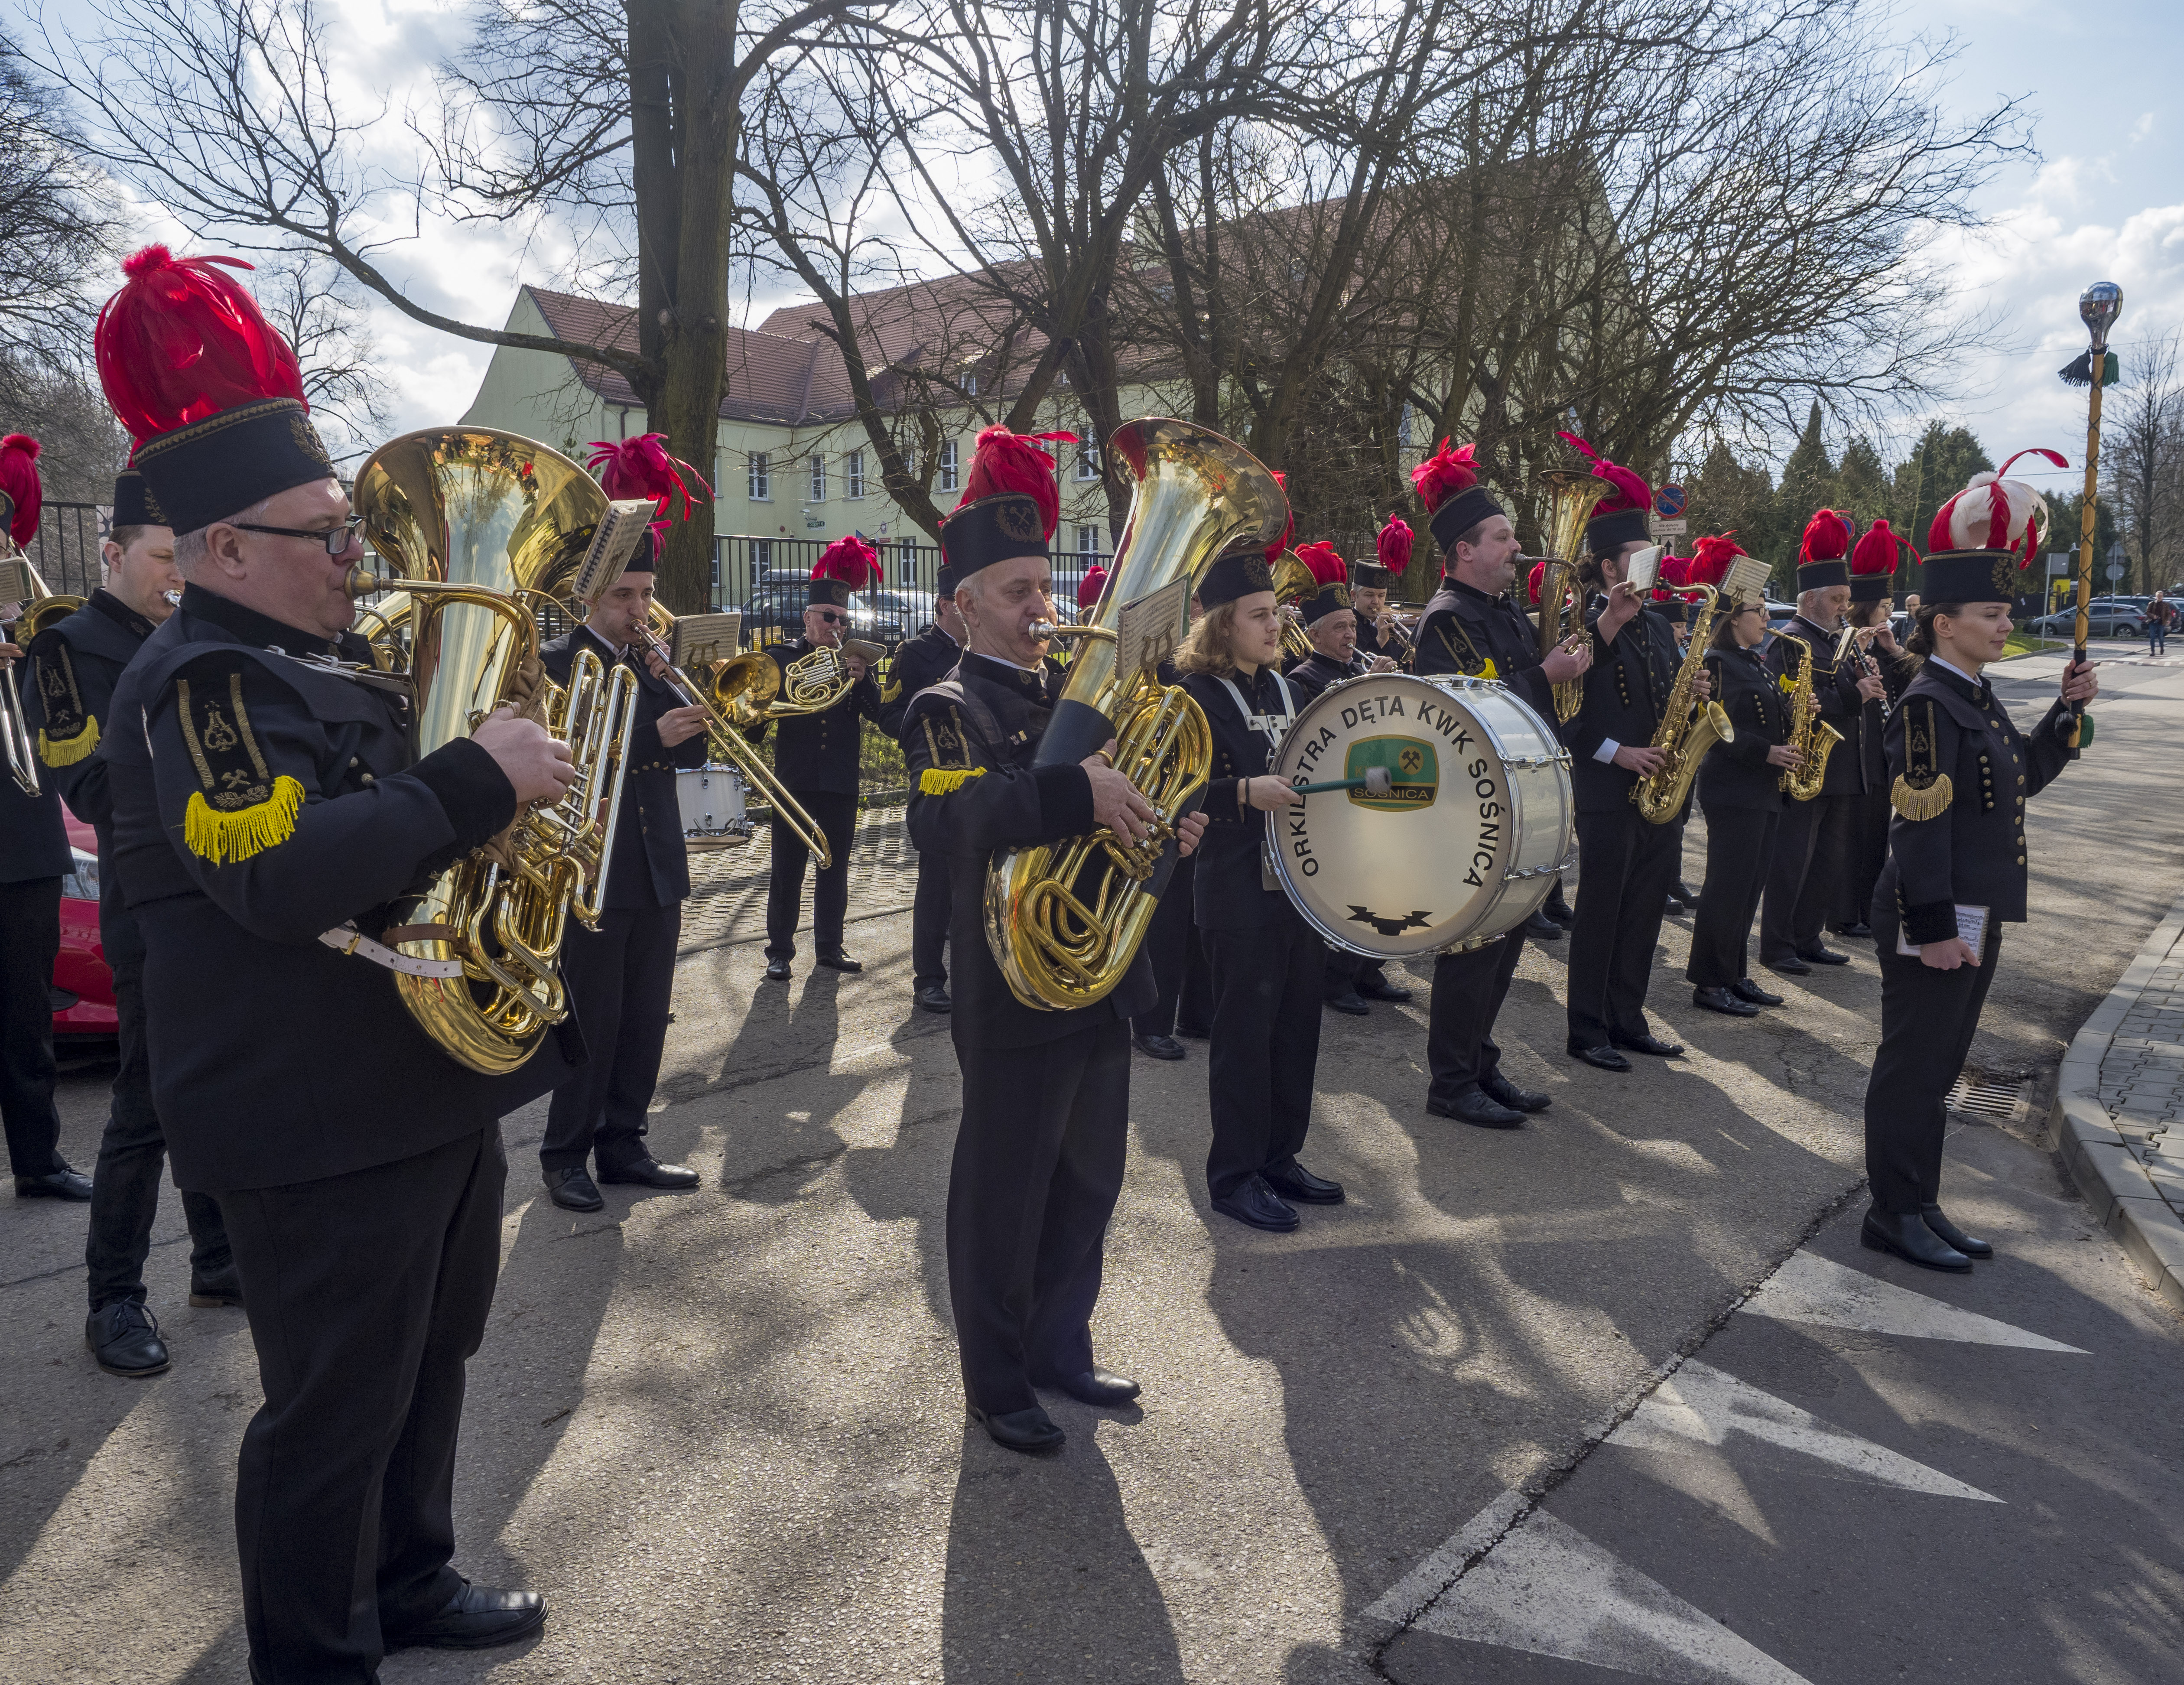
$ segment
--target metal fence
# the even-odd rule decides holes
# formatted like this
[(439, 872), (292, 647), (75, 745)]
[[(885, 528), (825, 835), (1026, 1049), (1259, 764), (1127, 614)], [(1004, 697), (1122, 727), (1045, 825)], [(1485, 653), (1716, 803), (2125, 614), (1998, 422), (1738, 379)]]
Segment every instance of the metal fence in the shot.
[(92, 504), (48, 501), (43, 505), (38, 532), (25, 550), (47, 586), (54, 593), (87, 598), (102, 583), (101, 548), (105, 533), (107, 509)]

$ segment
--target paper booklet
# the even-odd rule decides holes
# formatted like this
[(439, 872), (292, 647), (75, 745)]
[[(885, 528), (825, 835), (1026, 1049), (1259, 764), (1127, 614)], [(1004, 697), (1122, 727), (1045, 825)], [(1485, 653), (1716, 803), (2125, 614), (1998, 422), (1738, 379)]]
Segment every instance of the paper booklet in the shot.
[(1186, 633), (1191, 581), (1188, 576), (1179, 576), (1153, 592), (1123, 605), (1117, 617), (1116, 676), (1126, 694), (1137, 676), (1152, 673), (1160, 663), (1168, 659)]
[[(1958, 904), (1955, 908), (1958, 937), (1972, 948), (1975, 963), (1983, 963), (1985, 942), (1990, 910), (1987, 907)], [(1908, 943), (1900, 928), (1897, 951), (1899, 955), (1914, 957), (1920, 952), (1920, 946)]]
[(685, 669), (725, 661), (738, 655), (741, 615), (736, 612), (716, 612), (677, 617), (671, 646), (670, 664)]
[(1625, 577), (1631, 589), (1642, 598), (1651, 591), (1657, 579), (1663, 549), (1658, 545), (1635, 552), (1628, 561), (1625, 569)]
[(598, 523), (588, 551), (570, 581), (571, 600), (590, 605), (619, 578), (647, 531), (657, 505), (650, 499), (611, 500), (605, 516)]

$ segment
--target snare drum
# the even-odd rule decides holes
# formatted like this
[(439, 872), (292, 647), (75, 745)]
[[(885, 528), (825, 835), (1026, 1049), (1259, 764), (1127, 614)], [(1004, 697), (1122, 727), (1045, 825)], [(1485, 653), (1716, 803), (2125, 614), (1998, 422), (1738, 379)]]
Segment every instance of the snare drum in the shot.
[(1390, 782), (1384, 795), (1359, 789), (1319, 792), (1271, 815), (1277, 878), (1306, 922), (1332, 945), (1379, 959), (1401, 959), (1481, 945), (1518, 926), (1539, 907), (1570, 853), (1574, 812), (1568, 755), (1550, 725), (1507, 688), (1496, 683), (1394, 672), (1364, 676), (1329, 687), (1305, 707), (1288, 731), (1272, 770), (1294, 785), (1363, 778), (1369, 768), (1386, 767)]
[(676, 782), (683, 834), (692, 840), (729, 838), (746, 841), (752, 829), (745, 816), (744, 783), (738, 773), (730, 765), (710, 764), (703, 767), (677, 771)]

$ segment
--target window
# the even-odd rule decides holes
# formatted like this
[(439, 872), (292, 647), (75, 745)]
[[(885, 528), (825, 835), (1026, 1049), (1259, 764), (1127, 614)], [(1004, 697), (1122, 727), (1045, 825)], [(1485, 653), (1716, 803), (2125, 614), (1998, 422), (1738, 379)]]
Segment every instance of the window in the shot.
[(961, 383), (962, 391), (967, 395), (973, 397), (978, 395), (979, 388), (978, 377), (975, 371), (966, 370), (961, 374)]
[(1096, 445), (1084, 441), (1077, 446), (1077, 455), (1075, 477), (1078, 482), (1089, 482), (1095, 480), (1100, 476)]
[(751, 452), (748, 457), (749, 496), (751, 500), (771, 500), (770, 463), (769, 452)]
[(900, 577), (905, 587), (914, 587), (916, 583), (916, 567), (917, 558), (917, 546), (913, 538), (905, 536), (900, 542)]
[(808, 460), (809, 475), (809, 499), (813, 502), (823, 501), (827, 494), (827, 475), (825, 460), (822, 455), (815, 454)]
[(1407, 449), (1413, 446), (1413, 405), (1407, 401), (1403, 405), (1401, 413), (1398, 429), (1398, 444), (1401, 448)]
[(845, 498), (860, 499), (865, 495), (865, 451), (859, 449), (846, 453), (844, 460)]
[(764, 579), (771, 569), (772, 560), (772, 541), (769, 539), (753, 539), (750, 547), (750, 557), (755, 583)]
[(1100, 528), (1096, 525), (1078, 525), (1077, 529), (1077, 551), (1081, 557), (1095, 557), (1100, 554)]
[(944, 491), (959, 490), (959, 460), (957, 442), (951, 440), (941, 446), (938, 468), (938, 489)]

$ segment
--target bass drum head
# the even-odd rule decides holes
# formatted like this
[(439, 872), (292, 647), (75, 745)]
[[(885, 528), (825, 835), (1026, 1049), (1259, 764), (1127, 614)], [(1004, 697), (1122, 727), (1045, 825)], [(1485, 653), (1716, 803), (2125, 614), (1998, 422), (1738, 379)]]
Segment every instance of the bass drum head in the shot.
[(1331, 944), (1379, 958), (1405, 959), (1471, 945), (1507, 934), (1537, 908), (1568, 856), (1574, 823), (1568, 753), (1539, 714), (1499, 683), (1386, 672), (1333, 685), (1305, 707), (1287, 734), (1272, 770), (1295, 785), (1362, 777), (1373, 767), (1388, 769), (1391, 789), (1382, 797), (1358, 789), (1318, 792), (1273, 815), (1277, 875), (1301, 915)]

